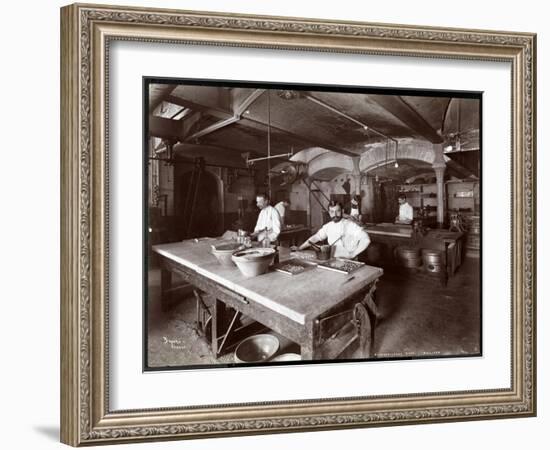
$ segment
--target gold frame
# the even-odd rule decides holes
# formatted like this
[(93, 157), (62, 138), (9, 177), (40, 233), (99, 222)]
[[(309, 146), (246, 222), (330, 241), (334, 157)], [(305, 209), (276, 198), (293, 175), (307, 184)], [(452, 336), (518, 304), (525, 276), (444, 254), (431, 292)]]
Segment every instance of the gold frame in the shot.
[[(61, 10), (61, 327), (61, 441), (74, 446), (153, 440), (321, 430), (327, 429), (528, 416), (536, 415), (535, 292), (536, 280), (535, 133), (536, 34), (442, 28), (228, 14), (75, 4)], [(109, 410), (108, 387), (107, 282), (106, 259), (108, 252), (106, 237), (107, 223), (106, 122), (106, 65), (109, 41), (114, 39), (147, 41), (201, 43), (229, 46), (465, 59), (507, 61), (512, 65), (512, 333), (511, 388), (505, 389), (417, 394), (382, 397), (247, 404), (243, 405), (114, 412)]]

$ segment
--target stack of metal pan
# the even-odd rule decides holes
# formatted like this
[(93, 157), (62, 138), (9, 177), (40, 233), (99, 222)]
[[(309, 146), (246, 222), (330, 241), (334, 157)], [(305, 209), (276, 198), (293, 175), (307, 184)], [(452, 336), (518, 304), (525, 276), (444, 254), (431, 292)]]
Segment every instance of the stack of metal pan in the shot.
[(470, 234), (479, 235), (480, 233), (480, 225), (479, 216), (470, 216), (470, 223), (469, 232)]
[(468, 250), (479, 251), (480, 245), (480, 225), (479, 216), (470, 216), (470, 222), (469, 231), (466, 244)]
[(396, 254), (397, 260), (400, 266), (410, 268), (415, 268), (419, 267), (422, 263), (419, 249), (411, 247), (399, 246), (396, 250)]
[(440, 252), (436, 250), (424, 249), (422, 251), (422, 260), (425, 270), (429, 272), (435, 273), (439, 273), (444, 271), (443, 260)]

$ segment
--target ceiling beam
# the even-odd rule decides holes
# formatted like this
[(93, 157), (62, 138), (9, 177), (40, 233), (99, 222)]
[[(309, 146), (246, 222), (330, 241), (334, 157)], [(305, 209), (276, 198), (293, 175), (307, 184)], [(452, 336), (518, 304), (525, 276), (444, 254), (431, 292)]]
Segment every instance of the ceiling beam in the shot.
[(157, 116), (149, 115), (149, 129), (148, 127), (149, 136), (153, 136), (163, 139), (177, 140), (178, 142), (181, 138), (183, 131), (182, 123), (180, 121), (176, 120), (169, 119)]
[(432, 143), (442, 143), (443, 139), (439, 133), (435, 130), (432, 127), (415, 109), (399, 96), (391, 95), (369, 95), (369, 99), (371, 99), (389, 112), (412, 130)]
[(267, 90), (264, 89), (255, 89), (251, 94), (244, 98), (244, 100), (234, 106), (234, 116), (241, 118), (242, 115), (249, 107), (252, 104)]
[(205, 136), (240, 120), (242, 115), (247, 109), (265, 90), (260, 89), (256, 89), (239, 104), (234, 107), (233, 116), (229, 118), (223, 119), (218, 122), (207, 127), (186, 138), (190, 141)]
[(165, 100), (176, 105), (184, 107), (191, 109), (195, 111), (199, 111), (210, 115), (216, 118), (223, 119), (227, 119), (233, 116), (232, 112), (219, 108), (215, 108), (202, 105), (173, 95), (169, 95)]
[[(238, 123), (243, 126), (255, 129), (260, 129), (267, 133), (267, 122), (264, 122), (250, 116), (242, 117), (238, 121), (234, 120), (234, 115), (230, 112), (216, 108), (209, 107), (175, 96), (171, 95), (166, 98), (168, 102), (202, 112), (220, 119), (220, 125), (217, 129), (228, 126), (231, 123)], [(299, 134), (283, 128), (279, 125), (269, 124), (272, 130), (285, 134), (293, 138), (312, 146), (322, 147), (335, 152), (349, 156), (358, 156), (358, 153), (344, 149), (333, 143), (320, 140), (315, 136)], [(261, 95), (261, 90), (256, 90), (245, 100), (250, 100), (250, 103)], [(212, 127), (215, 127), (219, 124), (213, 124)]]
[[(271, 130), (287, 135), (309, 146), (316, 147), (320, 147), (351, 157), (360, 156), (360, 154), (339, 147), (334, 144), (320, 140), (316, 137), (302, 134), (296, 134), (296, 133), (272, 124), (270, 124)], [(254, 129), (263, 131), (267, 133), (267, 123), (251, 118), (249, 116), (240, 120), (238, 124)]]
[[(160, 89), (161, 93), (155, 100), (155, 101), (150, 102), (149, 108), (149, 112), (152, 113), (160, 104), (168, 96), (173, 92), (176, 87), (176, 85), (167, 85)], [(151, 95), (151, 90), (149, 90), (149, 95)], [(150, 85), (149, 84), (149, 89), (151, 89)]]
[(179, 143), (174, 146), (174, 151), (178, 157), (182, 157), (186, 156), (187, 149), (199, 148), (199, 147), (207, 151), (212, 151), (214, 150), (223, 154), (230, 157), (234, 157), (238, 156), (240, 161), (242, 161), (245, 165), (245, 159), (241, 155), (245, 153), (249, 153), (253, 157), (260, 157), (264, 155), (256, 150), (251, 150), (244, 148), (238, 148), (226, 146), (211, 145), (209, 144), (205, 145), (185, 143)]

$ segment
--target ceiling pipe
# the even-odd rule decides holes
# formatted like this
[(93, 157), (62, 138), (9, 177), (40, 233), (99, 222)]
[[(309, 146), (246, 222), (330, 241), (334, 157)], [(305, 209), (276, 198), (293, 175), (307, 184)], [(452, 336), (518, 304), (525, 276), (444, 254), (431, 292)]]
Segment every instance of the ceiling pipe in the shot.
[(366, 130), (371, 131), (387, 139), (392, 141), (397, 145), (397, 140), (389, 136), (388, 136), (381, 132), (354, 118), (332, 106), (323, 101), (318, 99), (310, 94), (304, 94), (303, 97), (341, 116), (362, 127)]
[(189, 136), (184, 140), (191, 141), (212, 133), (220, 129), (228, 126), (232, 124), (241, 120), (243, 115), (251, 104), (255, 102), (266, 90), (264, 89), (256, 89), (239, 105), (235, 109), (232, 116), (221, 120)]

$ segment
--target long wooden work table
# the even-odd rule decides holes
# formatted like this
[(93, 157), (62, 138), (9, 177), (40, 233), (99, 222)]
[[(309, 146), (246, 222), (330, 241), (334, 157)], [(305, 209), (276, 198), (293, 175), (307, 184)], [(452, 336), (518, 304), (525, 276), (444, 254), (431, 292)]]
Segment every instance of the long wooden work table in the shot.
[[(310, 269), (296, 275), (289, 275), (274, 271), (252, 278), (245, 278), (236, 267), (227, 267), (220, 265), (211, 251), (211, 244), (218, 244), (221, 240), (199, 239), (153, 246), (153, 250), (161, 257), (161, 291), (163, 296), (170, 289), (172, 272), (178, 274), (191, 284), (216, 299), (212, 314), (211, 339), (214, 355), (217, 355), (220, 338), (220, 321), (228, 306), (300, 345), (302, 360), (326, 359), (324, 345), (327, 340), (346, 324), (341, 318), (352, 317), (359, 321), (357, 307), (368, 314), (371, 322), (376, 319), (376, 307), (373, 296), (377, 280), (383, 275), (383, 269), (366, 265), (348, 275), (319, 268)], [(356, 336), (364, 341), (374, 337), (370, 336)], [(352, 311), (351, 317), (346, 311)]]

